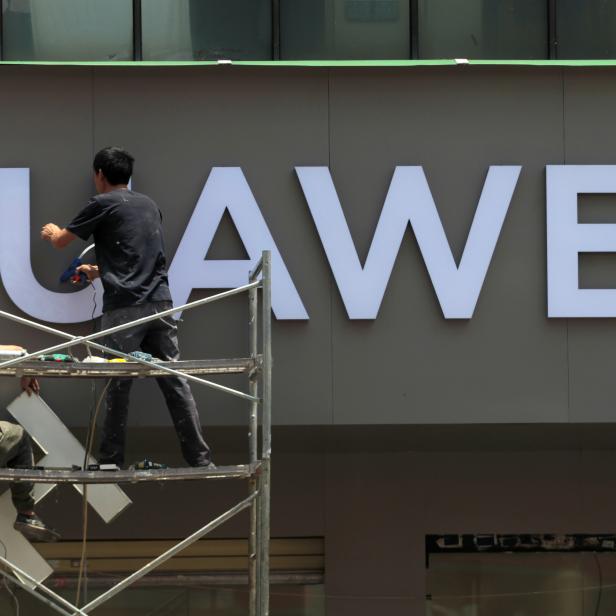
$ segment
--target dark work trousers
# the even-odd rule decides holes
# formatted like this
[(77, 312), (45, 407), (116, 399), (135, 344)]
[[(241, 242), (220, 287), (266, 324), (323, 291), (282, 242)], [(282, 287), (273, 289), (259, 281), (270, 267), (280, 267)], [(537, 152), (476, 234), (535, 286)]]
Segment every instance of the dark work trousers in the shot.
[[(163, 394), (177, 433), (184, 458), (190, 466), (204, 466), (210, 463), (210, 450), (202, 434), (197, 408), (189, 384), (185, 378), (173, 376), (156, 378), (156, 380)], [(105, 346), (127, 353), (140, 350), (164, 361), (178, 360), (180, 356), (177, 335), (177, 326), (173, 318), (169, 316), (111, 334), (105, 338)], [(107, 392), (107, 411), (103, 426), (103, 435), (100, 450), (100, 461), (104, 463), (114, 463), (121, 467), (124, 462), (125, 442), (130, 390), (132, 385), (132, 379), (112, 379)], [(115, 309), (104, 313), (102, 317), (102, 329), (106, 329), (157, 313), (172, 307), (171, 302), (154, 302)]]
[[(0, 421), (0, 467), (33, 466), (34, 462), (31, 442), (28, 435), (21, 426), (10, 422)], [(17, 482), (10, 485), (13, 503), (18, 512), (27, 512), (34, 509), (34, 501), (32, 497), (33, 484), (28, 482)]]

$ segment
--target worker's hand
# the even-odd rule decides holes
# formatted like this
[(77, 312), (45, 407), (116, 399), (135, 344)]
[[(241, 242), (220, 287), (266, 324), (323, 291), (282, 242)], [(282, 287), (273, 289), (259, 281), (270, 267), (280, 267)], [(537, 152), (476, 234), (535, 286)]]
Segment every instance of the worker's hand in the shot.
[(48, 223), (42, 227), (41, 232), (41, 238), (48, 241), (52, 242), (58, 236), (61, 231), (60, 227), (53, 223)]
[(35, 377), (22, 376), (20, 380), (20, 385), (22, 389), (26, 392), (29, 397), (33, 393), (39, 396), (40, 390), (40, 385)]
[(83, 272), (87, 277), (89, 282), (91, 282), (95, 279), (100, 277), (99, 269), (97, 265), (84, 264), (77, 267), (76, 270), (78, 272)]

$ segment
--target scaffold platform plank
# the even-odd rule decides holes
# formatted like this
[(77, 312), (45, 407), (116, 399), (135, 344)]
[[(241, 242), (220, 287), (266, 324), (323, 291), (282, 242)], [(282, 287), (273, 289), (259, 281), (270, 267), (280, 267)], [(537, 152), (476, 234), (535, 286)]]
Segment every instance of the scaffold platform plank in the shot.
[[(3, 368), (0, 366), (0, 376), (28, 376), (73, 378), (77, 377), (86, 378), (108, 378), (121, 377), (130, 378), (171, 376), (168, 372), (162, 369), (136, 362), (101, 363), (85, 362), (63, 362), (31, 360)], [(232, 359), (211, 359), (164, 362), (157, 362), (158, 365), (192, 375), (235, 374), (249, 372), (259, 364), (259, 358), (236, 358)]]
[(108, 484), (158, 482), (186, 480), (219, 479), (246, 479), (256, 475), (260, 467), (260, 462), (251, 464), (227, 466), (218, 466), (214, 468), (204, 467), (197, 467), (175, 468), (148, 470), (88, 471), (77, 471), (61, 469), (20, 469), (0, 468), (0, 482), (17, 482), (83, 484)]

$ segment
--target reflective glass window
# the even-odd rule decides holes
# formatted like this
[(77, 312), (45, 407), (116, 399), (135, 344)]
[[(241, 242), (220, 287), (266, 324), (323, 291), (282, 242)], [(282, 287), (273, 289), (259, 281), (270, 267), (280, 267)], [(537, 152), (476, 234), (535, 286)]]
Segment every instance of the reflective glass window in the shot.
[(212, 60), (221, 59), (244, 60), (267, 60), (272, 58), (272, 23), (271, 0), (142, 0), (143, 60)]
[(418, 0), (418, 56), (423, 59), (448, 58), (501, 59), (543, 59), (548, 57), (548, 21), (546, 0)]
[(559, 0), (556, 11), (557, 25), (557, 57), (563, 59), (616, 59), (616, 3), (612, 0)]
[(3, 58), (8, 60), (74, 61), (83, 60), (131, 60), (133, 55), (132, 12), (132, 0), (2, 0), (3, 22)]
[(410, 27), (409, 0), (280, 0), (281, 37), (281, 59), (408, 59), (410, 55)]
[[(129, 587), (96, 610), (100, 616), (246, 616), (248, 612), (248, 588), (244, 586), (178, 587), (169, 587), (163, 584), (148, 588)], [(270, 616), (325, 616), (325, 603), (324, 588), (323, 584), (311, 585), (286, 584), (270, 586)], [(50, 616), (55, 613), (31, 595), (17, 588), (15, 592), (21, 607), (20, 614), (30, 616)], [(0, 594), (0, 614), (14, 614), (14, 603), (9, 593)], [(66, 600), (75, 601), (75, 589), (63, 590), (58, 591)]]
[(439, 554), (430, 556), (430, 565), (427, 571), (426, 589), (428, 598), (426, 614), (436, 616), (512, 615), (519, 616), (565, 616), (610, 615), (616, 612), (616, 593), (614, 583), (616, 572), (616, 554), (609, 552), (564, 552), (548, 553)]

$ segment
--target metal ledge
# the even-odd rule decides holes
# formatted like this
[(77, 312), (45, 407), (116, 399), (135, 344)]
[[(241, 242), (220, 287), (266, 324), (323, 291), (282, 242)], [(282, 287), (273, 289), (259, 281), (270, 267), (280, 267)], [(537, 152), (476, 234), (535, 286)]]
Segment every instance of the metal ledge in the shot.
[(466, 66), (497, 66), (561, 67), (578, 67), (599, 68), (616, 66), (616, 59), (549, 59), (535, 60), (531, 59), (483, 60), (471, 59), (433, 59), (339, 60), (328, 59), (320, 60), (280, 60), (224, 61), (214, 60), (206, 61), (200, 60), (170, 61), (45, 61), (41, 60), (27, 61), (17, 61), (5, 60), (0, 62), (0, 66), (65, 67), (120, 68), (139, 69), (157, 68), (162, 69), (194, 68), (205, 70), (222, 70), (226, 72), (239, 68), (279, 68), (283, 69), (294, 68), (406, 68)]
[[(121, 377), (130, 378), (171, 376), (169, 372), (136, 362), (116, 363), (61, 362), (30, 360), (4, 368), (0, 368), (0, 376), (30, 376), (72, 378), (76, 377), (87, 378), (108, 378)], [(260, 355), (256, 360), (247, 358), (192, 360), (168, 362), (159, 362), (161, 366), (184, 372), (191, 375), (226, 374), (245, 373), (260, 367)]]
[(194, 467), (139, 471), (124, 470), (114, 471), (76, 471), (57, 469), (44, 469), (46, 470), (0, 468), (0, 482), (20, 482), (82, 484), (109, 484), (155, 482), (186, 480), (215, 479), (247, 479), (257, 474), (261, 465), (259, 461), (249, 465), (219, 466), (212, 470), (207, 467)]
[[(155, 575), (149, 575), (132, 584), (136, 588), (168, 588), (172, 587), (189, 588), (203, 588), (203, 586), (246, 586), (248, 582), (248, 575), (241, 573), (230, 572), (198, 574), (183, 572), (178, 573)], [(270, 584), (275, 585), (320, 585), (324, 583), (324, 571), (275, 571), (270, 574)], [(112, 575), (99, 576), (88, 574), (88, 588), (108, 588), (122, 580), (122, 576)], [(77, 575), (56, 575), (46, 583), (50, 588), (61, 590), (77, 587)]]

